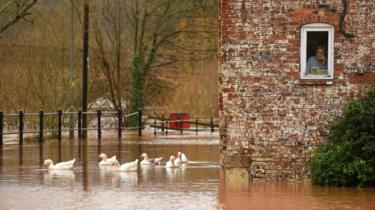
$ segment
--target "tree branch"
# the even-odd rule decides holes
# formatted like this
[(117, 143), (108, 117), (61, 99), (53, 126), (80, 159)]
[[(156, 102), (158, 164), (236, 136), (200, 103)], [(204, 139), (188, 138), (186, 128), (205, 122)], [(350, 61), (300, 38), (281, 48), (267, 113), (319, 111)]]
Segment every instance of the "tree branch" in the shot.
[(38, 0), (31, 0), (29, 3), (25, 4), (25, 5), (15, 16), (5, 23), (0, 27), (0, 34), (7, 30), (9, 28), (13, 25), (17, 23), (18, 21), (22, 19), (27, 15), (30, 13), (28, 11), (36, 4)]

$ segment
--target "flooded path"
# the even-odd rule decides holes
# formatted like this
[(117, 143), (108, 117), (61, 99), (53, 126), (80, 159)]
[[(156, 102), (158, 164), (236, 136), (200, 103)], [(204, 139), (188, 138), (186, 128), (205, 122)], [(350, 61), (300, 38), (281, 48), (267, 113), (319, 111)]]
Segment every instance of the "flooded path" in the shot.
[[(217, 141), (207, 140), (181, 141), (161, 140), (156, 142), (144, 141), (137, 143), (125, 139), (121, 141), (114, 139), (103, 140), (99, 143), (95, 139), (84, 142), (64, 140), (60, 145), (57, 141), (49, 141), (42, 145), (30, 144), (20, 147), (16, 145), (3, 146), (0, 151), (0, 209), (168, 209), (298, 209), (375, 209), (375, 189), (339, 188), (325, 188), (313, 187), (308, 183), (268, 183), (257, 181), (244, 188), (233, 187), (225, 185), (225, 178), (219, 166), (219, 148)], [(175, 154), (179, 151), (184, 151), (192, 162), (183, 168), (172, 170), (167, 170), (162, 166), (141, 169), (138, 173), (120, 172), (113, 172), (109, 169), (98, 169), (98, 153), (103, 152), (109, 156), (116, 155), (120, 162), (125, 162), (136, 159), (143, 152), (148, 153), (150, 157), (163, 156), (165, 161), (171, 154)], [(76, 166), (73, 171), (57, 171), (51, 172), (42, 170), (42, 164), (47, 157), (56, 162), (77, 158)]]

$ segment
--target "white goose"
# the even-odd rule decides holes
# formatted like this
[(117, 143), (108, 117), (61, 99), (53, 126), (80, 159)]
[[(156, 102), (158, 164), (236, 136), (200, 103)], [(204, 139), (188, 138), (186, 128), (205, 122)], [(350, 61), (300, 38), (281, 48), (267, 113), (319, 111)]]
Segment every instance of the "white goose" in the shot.
[(157, 157), (159, 158), (154, 158), (154, 162), (152, 162), (156, 165), (161, 165), (161, 159), (162, 161), (163, 157)]
[(137, 171), (138, 169), (138, 164), (139, 160), (137, 158), (136, 160), (131, 162), (125, 163), (121, 165), (120, 165), (119, 161), (115, 160), (112, 164), (112, 168), (116, 171), (129, 172), (133, 171)]
[(168, 168), (178, 168), (179, 166), (180, 165), (176, 165), (175, 162), (175, 157), (173, 155), (169, 158), (171, 159), (167, 162), (165, 167)]
[(53, 162), (51, 159), (48, 159), (44, 161), (44, 165), (46, 165), (49, 170), (69, 170), (73, 169), (74, 165), (75, 159), (69, 161), (57, 163), (55, 166)]
[(141, 157), (144, 159), (139, 163), (142, 165), (149, 165), (156, 164), (160, 165), (161, 163), (161, 159), (162, 161), (163, 157), (152, 158), (148, 158), (148, 157), (147, 153), (141, 153), (143, 154), (139, 157)]
[(182, 164), (181, 156), (181, 152), (178, 152), (177, 158), (175, 159), (175, 163), (178, 167), (179, 166)]
[(99, 158), (103, 159), (99, 162), (99, 166), (112, 166), (113, 162), (116, 160), (116, 156), (110, 157), (112, 158), (107, 158), (107, 157), (105, 153), (101, 153), (99, 156)]
[(176, 159), (175, 157), (174, 163), (176, 167), (178, 167), (182, 166), (183, 163), (182, 162), (181, 158), (177, 157)]
[(178, 152), (177, 159), (176, 158), (176, 163), (179, 164), (187, 163), (189, 162), (185, 154), (181, 152)]

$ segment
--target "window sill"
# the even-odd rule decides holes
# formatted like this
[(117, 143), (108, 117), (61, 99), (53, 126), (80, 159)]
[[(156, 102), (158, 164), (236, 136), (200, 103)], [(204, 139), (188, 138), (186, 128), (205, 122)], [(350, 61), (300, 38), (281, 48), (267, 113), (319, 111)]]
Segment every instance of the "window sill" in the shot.
[(333, 85), (333, 79), (300, 79), (299, 82), (299, 84), (304, 85)]

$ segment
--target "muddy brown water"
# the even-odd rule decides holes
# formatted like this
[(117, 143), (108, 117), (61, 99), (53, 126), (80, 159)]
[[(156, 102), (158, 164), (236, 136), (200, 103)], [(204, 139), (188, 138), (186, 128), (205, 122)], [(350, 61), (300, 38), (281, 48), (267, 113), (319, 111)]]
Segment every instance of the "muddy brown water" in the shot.
[[(187, 141), (171, 140), (151, 141), (136, 143), (132, 141), (112, 139), (102, 140), (99, 145), (95, 139), (81, 142), (65, 140), (60, 144), (55, 141), (50, 141), (40, 145), (35, 144), (3, 146), (0, 151), (0, 209), (167, 209), (191, 209), (195, 210), (216, 209), (284, 209), (298, 210), (309, 209), (375, 209), (375, 189), (341, 188), (314, 187), (307, 183), (295, 183), (254, 181), (247, 187), (236, 187), (226, 185), (223, 171), (218, 164), (219, 154), (219, 147), (216, 140), (201, 140)], [(141, 168), (138, 173), (114, 172), (109, 169), (98, 169), (98, 153), (103, 152), (109, 155), (116, 155), (120, 162), (130, 161), (138, 157), (140, 153), (145, 152), (152, 156), (163, 156), (164, 160), (172, 154), (176, 154), (179, 150), (186, 153), (191, 161), (185, 168), (167, 170), (162, 166), (147, 168)], [(76, 166), (73, 171), (49, 171), (43, 170), (42, 163), (48, 157), (55, 162), (68, 160), (73, 158), (77, 159)]]

